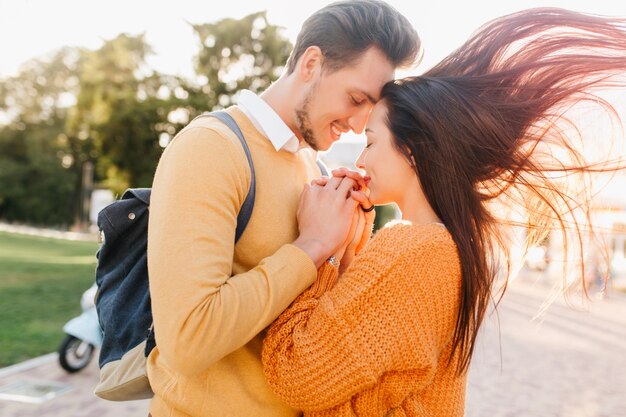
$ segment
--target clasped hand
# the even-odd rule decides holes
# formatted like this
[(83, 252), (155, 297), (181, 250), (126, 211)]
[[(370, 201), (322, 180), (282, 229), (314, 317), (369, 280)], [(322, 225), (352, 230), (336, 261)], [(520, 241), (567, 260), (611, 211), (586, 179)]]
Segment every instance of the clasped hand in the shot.
[(340, 272), (346, 269), (368, 240), (371, 234), (376, 211), (364, 212), (359, 206), (371, 207), (372, 205), (368, 198), (368, 189), (360, 173), (342, 168), (332, 171), (332, 177), (324, 177), (314, 180), (310, 185), (306, 184), (302, 194), (297, 214), (300, 235), (298, 241), (307, 243), (308, 247), (313, 249), (313, 258), (318, 268), (328, 257), (333, 256), (340, 260)]

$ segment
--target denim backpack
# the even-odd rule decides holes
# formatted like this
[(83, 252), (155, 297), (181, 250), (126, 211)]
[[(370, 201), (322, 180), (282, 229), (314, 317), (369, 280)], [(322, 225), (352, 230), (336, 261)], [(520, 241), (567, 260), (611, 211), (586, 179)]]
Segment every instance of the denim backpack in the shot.
[[(147, 357), (156, 345), (148, 283), (147, 256), (147, 237), (149, 208), (151, 189), (128, 189), (119, 200), (104, 208), (98, 215), (97, 223), (100, 230), (102, 243), (97, 253), (96, 281), (98, 288), (95, 302), (103, 337), (99, 360), (100, 379), (94, 391), (100, 398), (115, 401), (146, 399), (153, 396), (146, 372)], [(250, 189), (237, 218), (235, 243), (239, 240), (249, 221), (254, 207), (256, 184), (254, 166), (246, 141), (237, 124), (225, 111), (204, 114), (198, 117), (216, 117), (225, 124), (237, 135), (245, 152), (251, 173)], [(322, 173), (328, 175), (327, 170), (321, 161), (317, 161)]]
[[(149, 208), (151, 189), (128, 189), (120, 199), (99, 211), (97, 223), (100, 230), (102, 243), (97, 253), (96, 281), (98, 288), (96, 307), (104, 337), (99, 356), (100, 380), (95, 389), (95, 394), (104, 399), (118, 401), (150, 398), (153, 394), (146, 373), (146, 358), (156, 345), (152, 323), (151, 303), (148, 285), (147, 254), (147, 237)], [(255, 198), (255, 172), (248, 146), (236, 122), (224, 111), (204, 114), (198, 117), (216, 117), (229, 127), (238, 137), (245, 151), (251, 174), (250, 189), (238, 215), (235, 242), (240, 238), (251, 216)]]

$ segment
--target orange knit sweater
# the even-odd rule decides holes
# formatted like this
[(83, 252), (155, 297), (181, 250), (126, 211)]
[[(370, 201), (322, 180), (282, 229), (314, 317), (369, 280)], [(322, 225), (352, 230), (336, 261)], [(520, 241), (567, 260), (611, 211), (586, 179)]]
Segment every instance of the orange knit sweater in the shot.
[(270, 328), (264, 342), (263, 359), (265, 375), (271, 387), (285, 402), (304, 411), (306, 416), (463, 416), (466, 376), (456, 374), (458, 355), (447, 365), (458, 310), (461, 285), (461, 272), (457, 249), (447, 230), (438, 224), (416, 225), (405, 222), (397, 222), (381, 230), (367, 245), (341, 277), (337, 279), (337, 269), (327, 264), (320, 269), (317, 281), (294, 301)]

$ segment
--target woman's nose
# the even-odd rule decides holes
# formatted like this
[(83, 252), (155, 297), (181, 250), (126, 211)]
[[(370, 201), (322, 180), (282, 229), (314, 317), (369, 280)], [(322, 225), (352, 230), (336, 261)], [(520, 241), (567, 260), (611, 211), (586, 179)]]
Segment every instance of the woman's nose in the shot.
[(365, 169), (365, 164), (364, 166), (365, 160), (365, 154), (367, 150), (365, 149), (364, 149), (359, 156), (359, 157), (355, 163), (355, 166), (359, 169)]

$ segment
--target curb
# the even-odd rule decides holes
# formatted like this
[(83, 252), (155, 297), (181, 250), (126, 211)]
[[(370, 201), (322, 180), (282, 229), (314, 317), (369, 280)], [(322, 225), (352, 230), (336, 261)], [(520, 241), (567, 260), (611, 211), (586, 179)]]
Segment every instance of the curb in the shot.
[(0, 232), (5, 232), (25, 235), (49, 238), (77, 241), (81, 241), (98, 242), (98, 233), (78, 232), (61, 231), (52, 229), (39, 228), (21, 225), (14, 225), (0, 222)]
[(58, 360), (58, 353), (54, 352), (24, 361), (4, 368), (0, 368), (0, 379), (4, 378), (8, 376), (34, 368), (44, 364)]

